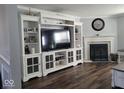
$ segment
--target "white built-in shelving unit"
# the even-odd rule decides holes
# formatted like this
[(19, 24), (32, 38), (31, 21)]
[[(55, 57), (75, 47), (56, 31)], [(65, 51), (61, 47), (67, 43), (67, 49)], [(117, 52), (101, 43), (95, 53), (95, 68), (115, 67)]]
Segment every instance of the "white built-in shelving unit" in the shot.
[(80, 48), (82, 45), (83, 40), (82, 39), (82, 23), (75, 23), (75, 46), (76, 48)]
[[(77, 17), (69, 15), (53, 12), (46, 11), (34, 9), (32, 8), (29, 9), (28, 7), (20, 7), (19, 5), (18, 9), (19, 8), (21, 16), (21, 32), (22, 50), (22, 56), (23, 60), (22, 64), (22, 78), (24, 82), (30, 79), (30, 78), (37, 77), (45, 76), (50, 73), (58, 70), (63, 69), (68, 67), (77, 65), (79, 63), (83, 63), (83, 55), (82, 28), (82, 23), (78, 21), (77, 23), (76, 19)], [(43, 52), (41, 46), (41, 33), (42, 29), (66, 29), (70, 30), (71, 42), (71, 47), (67, 49), (63, 49), (57, 50), (47, 51)], [(26, 15), (29, 11), (30, 10), (30, 15)], [(32, 12), (31, 10), (32, 9)]]
[(37, 77), (36, 76), (40, 77), (42, 76), (41, 67), (41, 57), (40, 53), (41, 54), (40, 40), (39, 33), (40, 35), (39, 26), (39, 17), (26, 15), (22, 15), (20, 16), (21, 18), (21, 29), (22, 45), (22, 52), (23, 64), (22, 62), (23, 66), (22, 64), (23, 75), (22, 73), (23, 77), (23, 81), (27, 81), (29, 79), (33, 77)]

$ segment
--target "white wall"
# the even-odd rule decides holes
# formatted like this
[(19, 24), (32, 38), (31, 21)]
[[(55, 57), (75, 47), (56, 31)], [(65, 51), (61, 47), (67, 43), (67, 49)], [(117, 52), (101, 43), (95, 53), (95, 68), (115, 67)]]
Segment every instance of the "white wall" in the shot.
[(92, 21), (96, 18), (83, 18), (82, 17), (81, 22), (83, 22), (83, 36), (87, 37), (88, 36), (96, 36), (96, 34), (99, 34), (101, 36), (114, 36), (115, 38), (115, 53), (117, 50), (117, 19), (113, 17), (114, 18), (110, 17), (105, 17), (101, 18), (105, 21), (105, 26), (103, 30), (98, 32), (93, 30), (92, 27)]

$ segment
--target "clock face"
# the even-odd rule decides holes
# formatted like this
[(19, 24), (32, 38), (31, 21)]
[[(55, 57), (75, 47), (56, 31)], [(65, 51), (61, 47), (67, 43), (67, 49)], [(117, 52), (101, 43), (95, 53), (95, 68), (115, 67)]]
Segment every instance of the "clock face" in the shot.
[(96, 31), (100, 31), (104, 28), (105, 24), (103, 20), (101, 18), (97, 18), (93, 20), (92, 24), (92, 28)]

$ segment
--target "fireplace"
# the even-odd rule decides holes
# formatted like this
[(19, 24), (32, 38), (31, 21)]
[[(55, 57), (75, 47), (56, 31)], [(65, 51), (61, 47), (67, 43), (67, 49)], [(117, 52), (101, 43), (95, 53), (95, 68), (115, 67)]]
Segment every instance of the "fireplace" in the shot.
[(108, 44), (90, 44), (90, 60), (95, 61), (108, 61)]
[[(115, 53), (116, 50), (114, 41), (114, 37), (104, 36), (96, 36), (98, 37), (95, 36), (93, 37), (84, 37), (84, 62), (88, 62), (99, 61), (107, 61), (108, 60), (109, 62), (110, 58), (110, 53)], [(91, 50), (92, 52), (93, 53), (90, 52)]]

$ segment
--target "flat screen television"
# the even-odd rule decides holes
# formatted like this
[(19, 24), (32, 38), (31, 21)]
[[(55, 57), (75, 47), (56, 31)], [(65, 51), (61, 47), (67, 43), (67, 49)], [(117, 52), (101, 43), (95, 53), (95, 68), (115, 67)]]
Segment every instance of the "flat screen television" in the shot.
[(42, 40), (41, 41), (42, 51), (47, 51), (61, 49), (66, 49), (71, 47), (71, 42), (70, 31), (69, 30), (61, 29), (42, 29), (41, 32), (41, 38)]

